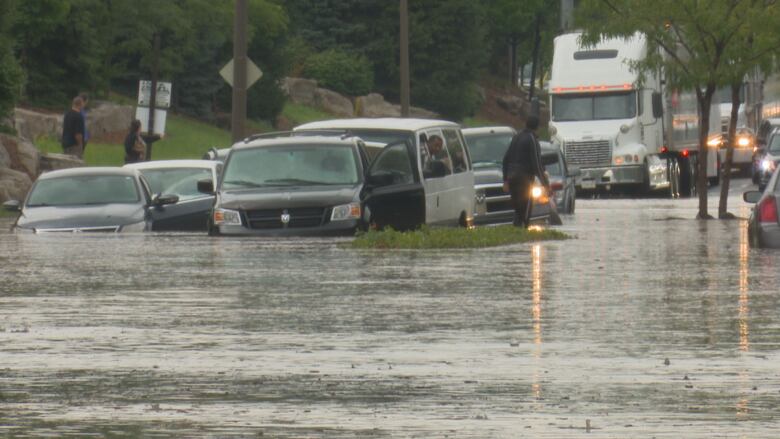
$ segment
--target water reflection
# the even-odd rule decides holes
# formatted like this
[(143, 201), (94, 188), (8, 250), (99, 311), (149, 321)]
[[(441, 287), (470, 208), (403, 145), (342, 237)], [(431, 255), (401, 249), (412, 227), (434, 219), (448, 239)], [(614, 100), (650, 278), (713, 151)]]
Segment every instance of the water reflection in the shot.
[(739, 229), (739, 310), (738, 318), (739, 324), (739, 346), (741, 351), (746, 352), (750, 351), (749, 334), (749, 325), (748, 321), (749, 315), (749, 289), (748, 280), (749, 269), (748, 258), (749, 252), (747, 222), (741, 222)]
[[(536, 244), (531, 247), (532, 271), (532, 316), (534, 339), (534, 346), (533, 357), (538, 364), (541, 359), (542, 353), (542, 335), (541, 316), (542, 312), (541, 303), (542, 279), (541, 260), (541, 245)], [(532, 383), (532, 393), (537, 400), (542, 397), (539, 368), (535, 368)]]

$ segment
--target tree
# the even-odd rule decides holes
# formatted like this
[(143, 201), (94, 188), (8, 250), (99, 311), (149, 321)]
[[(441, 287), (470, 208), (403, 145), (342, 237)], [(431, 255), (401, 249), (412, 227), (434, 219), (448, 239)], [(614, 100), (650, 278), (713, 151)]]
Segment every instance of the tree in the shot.
[(736, 11), (737, 18), (743, 20), (746, 24), (726, 55), (727, 63), (731, 74), (726, 77), (730, 87), (732, 105), (726, 142), (726, 156), (724, 161), (718, 212), (718, 218), (727, 219), (735, 217), (727, 211), (728, 197), (736, 136), (737, 117), (740, 105), (740, 93), (745, 78), (749, 76), (755, 76), (759, 71), (763, 74), (770, 74), (774, 69), (774, 57), (780, 49), (780, 37), (775, 30), (780, 24), (780, 8), (775, 2), (759, 8), (742, 8)]
[(19, 96), (19, 89), (22, 83), (22, 72), (18, 63), (14, 55), (12, 47), (13, 41), (10, 35), (10, 31), (15, 9), (15, 0), (0, 0), (0, 119), (7, 115), (14, 107)]
[(699, 129), (699, 153), (696, 185), (699, 198), (698, 219), (711, 219), (707, 207), (707, 163), (709, 151), (707, 145), (711, 102), (718, 86), (727, 82), (734, 72), (728, 58), (741, 44), (740, 37), (747, 34), (749, 23), (743, 20), (747, 12), (775, 5), (775, 0), (738, 0), (722, 1), (678, 0), (658, 0), (651, 2), (640, 0), (583, 0), (578, 11), (578, 22), (585, 30), (584, 41), (593, 43), (604, 37), (626, 37), (640, 32), (646, 36), (649, 45), (648, 56), (632, 65), (639, 71), (650, 72), (664, 70), (667, 74), (668, 85), (680, 89), (693, 90), (696, 95), (700, 114)]

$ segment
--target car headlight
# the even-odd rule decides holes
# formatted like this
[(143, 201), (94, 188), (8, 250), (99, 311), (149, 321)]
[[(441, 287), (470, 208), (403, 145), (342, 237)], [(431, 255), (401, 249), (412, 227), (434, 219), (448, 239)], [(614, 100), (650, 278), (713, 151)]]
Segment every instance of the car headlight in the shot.
[(761, 169), (765, 172), (773, 172), (776, 166), (774, 161), (769, 159), (763, 159), (761, 163)]
[(146, 221), (139, 222), (122, 226), (120, 230), (123, 233), (139, 233), (147, 231), (147, 225)]
[(331, 217), (331, 221), (347, 220), (352, 219), (361, 219), (361, 208), (359, 202), (354, 202), (349, 204), (341, 205), (337, 206), (333, 208)]
[(234, 210), (224, 209), (218, 208), (213, 211), (213, 223), (215, 226), (228, 225), (242, 225), (241, 216), (239, 212)]
[(743, 147), (747, 147), (751, 145), (751, 139), (748, 137), (740, 137), (737, 142), (738, 146)]

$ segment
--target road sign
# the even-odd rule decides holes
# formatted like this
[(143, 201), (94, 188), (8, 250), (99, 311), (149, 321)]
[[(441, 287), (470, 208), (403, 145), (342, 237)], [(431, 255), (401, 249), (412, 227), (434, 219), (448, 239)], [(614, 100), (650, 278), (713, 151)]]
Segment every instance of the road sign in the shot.
[[(156, 100), (155, 108), (169, 108), (171, 102), (172, 82), (157, 82)], [(139, 83), (138, 102), (138, 106), (145, 107), (149, 107), (151, 92), (151, 81), (141, 80)]]
[[(251, 59), (247, 58), (247, 89), (253, 85), (257, 81), (262, 78), (263, 74), (260, 68), (253, 63)], [(232, 58), (219, 72), (222, 77), (233, 87), (234, 63)]]
[[(155, 134), (164, 135), (166, 126), (167, 116), (167, 110), (155, 109), (154, 130)], [(138, 107), (136, 109), (135, 119), (141, 121), (142, 127), (142, 132), (148, 134), (149, 112), (149, 107)]]

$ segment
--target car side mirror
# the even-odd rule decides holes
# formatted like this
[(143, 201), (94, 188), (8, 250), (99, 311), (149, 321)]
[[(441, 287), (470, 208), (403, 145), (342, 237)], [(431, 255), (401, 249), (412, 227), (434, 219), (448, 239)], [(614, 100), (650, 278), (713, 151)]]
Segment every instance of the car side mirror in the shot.
[(567, 176), (570, 177), (577, 177), (581, 175), (581, 171), (579, 167), (573, 166), (571, 167), (569, 167), (568, 170)]
[(19, 201), (15, 200), (11, 200), (4, 202), (3, 205), (4, 210), (14, 212), (19, 212), (21, 209), (21, 205)]
[(155, 206), (161, 206), (173, 204), (178, 203), (179, 199), (178, 195), (166, 194), (162, 194), (154, 197), (152, 204)]
[(652, 95), (652, 107), (653, 117), (657, 119), (663, 117), (663, 101), (662, 94), (655, 91)]
[(211, 195), (214, 194), (214, 183), (212, 179), (205, 179), (197, 181), (197, 190), (201, 193), (207, 194)]
[(434, 178), (439, 178), (443, 177), (447, 175), (447, 168), (445, 164), (440, 160), (435, 160), (430, 162), (429, 163), (427, 169), (424, 170), (423, 175), (425, 179)]
[(757, 203), (761, 198), (763, 194), (759, 191), (748, 191), (743, 193), (743, 200), (748, 203), (753, 204)]
[(369, 174), (367, 178), (367, 182), (372, 186), (377, 187), (388, 186), (394, 183), (394, 178), (392, 174), (387, 172), (380, 172), (375, 174)]

